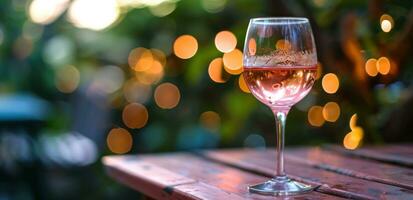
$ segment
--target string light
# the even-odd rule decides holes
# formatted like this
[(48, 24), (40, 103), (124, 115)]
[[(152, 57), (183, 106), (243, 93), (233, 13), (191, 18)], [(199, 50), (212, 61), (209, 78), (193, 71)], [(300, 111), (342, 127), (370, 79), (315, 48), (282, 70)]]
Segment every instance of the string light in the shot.
[(324, 123), (325, 121), (323, 117), (323, 107), (319, 106), (313, 106), (309, 109), (308, 114), (308, 121), (310, 124), (311, 125), (317, 127), (321, 127)]
[(368, 75), (373, 77), (378, 75), (377, 66), (377, 60), (373, 58), (370, 59), (368, 59), (365, 64), (365, 70)]
[(393, 18), (389, 15), (387, 14), (383, 14), (380, 18), (380, 24), (382, 31), (388, 33), (386, 32), (390, 32), (393, 27), (394, 22)]
[(238, 79), (238, 83), (239, 87), (241, 90), (242, 91), (246, 93), (251, 93), (246, 83), (243, 75), (240, 75)]
[(334, 122), (337, 121), (340, 115), (340, 109), (339, 105), (335, 102), (329, 102), (325, 104), (322, 111), (323, 116), (325, 120), (326, 121), (330, 122)]
[(188, 59), (194, 56), (196, 53), (198, 49), (198, 43), (196, 39), (193, 36), (189, 35), (182, 35), (175, 40), (173, 47), (174, 52), (176, 56), (182, 59)]
[(217, 83), (224, 83), (226, 82), (228, 78), (225, 73), (223, 66), (223, 63), (222, 58), (214, 58), (216, 59), (212, 60), (210, 64), (209, 63), (208, 72), (210, 79)]
[(223, 61), (225, 69), (228, 73), (235, 75), (240, 74), (242, 71), (242, 57), (243, 55), (241, 51), (237, 49), (234, 49), (234, 50), (228, 53), (225, 53), (223, 56)]
[(331, 94), (332, 94), (336, 93), (339, 87), (339, 80), (337, 76), (333, 73), (329, 73), (325, 75), (324, 76), (322, 80), (322, 86), (325, 92)]
[(215, 37), (215, 45), (218, 50), (224, 53), (227, 53), (233, 51), (235, 48), (237, 43), (237, 39), (233, 33), (229, 31), (222, 31), (218, 33), (217, 33)]
[(124, 107), (122, 114), (122, 118), (125, 125), (130, 128), (141, 128), (145, 126), (148, 120), (148, 112), (145, 106), (141, 104), (137, 103), (131, 103)]
[(133, 141), (131, 134), (125, 129), (121, 128), (115, 128), (111, 129), (108, 135), (106, 140), (109, 150), (113, 152), (113, 153), (122, 154), (129, 152), (131, 150)]
[(377, 61), (376, 66), (377, 64), (377, 70), (380, 74), (385, 75), (389, 73), (390, 71), (391, 66), (390, 63), (389, 59), (386, 57), (380, 57)]
[(155, 91), (154, 96), (155, 102), (160, 108), (167, 109), (171, 109), (177, 106), (180, 100), (180, 92), (178, 88), (178, 87), (171, 83), (163, 83), (158, 86)]

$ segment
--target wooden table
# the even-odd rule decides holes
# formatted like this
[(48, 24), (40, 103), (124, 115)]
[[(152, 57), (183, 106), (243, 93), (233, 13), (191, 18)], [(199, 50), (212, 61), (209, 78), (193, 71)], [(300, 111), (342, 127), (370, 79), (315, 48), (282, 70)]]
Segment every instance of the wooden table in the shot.
[[(112, 156), (105, 156), (102, 161), (109, 175), (118, 181), (152, 198), (159, 199), (217, 199), (221, 200), (232, 199), (278, 199), (274, 197), (251, 194), (246, 190), (248, 185), (266, 180), (272, 176), (275, 164), (274, 158), (275, 154), (272, 149), (263, 150), (243, 149), (231, 149), (229, 150), (217, 150), (194, 152), (140, 155)], [(287, 149), (285, 156), (285, 168), (288, 174), (294, 179), (318, 186), (315, 191), (301, 195), (294, 196), (287, 199), (341, 199), (345, 198), (356, 199), (413, 199), (413, 145), (406, 144), (380, 147), (363, 148), (355, 151), (348, 151), (338, 146)]]

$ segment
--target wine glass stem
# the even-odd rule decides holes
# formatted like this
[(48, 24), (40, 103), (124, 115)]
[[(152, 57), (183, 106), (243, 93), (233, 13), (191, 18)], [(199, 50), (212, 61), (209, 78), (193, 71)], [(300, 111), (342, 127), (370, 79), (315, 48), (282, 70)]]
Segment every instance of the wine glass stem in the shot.
[(281, 179), (285, 178), (284, 165), (284, 159), (283, 155), (284, 151), (284, 143), (285, 125), (287, 116), (289, 109), (290, 108), (286, 109), (273, 108), (272, 110), (274, 114), (275, 118), (276, 126), (276, 167), (275, 178)]

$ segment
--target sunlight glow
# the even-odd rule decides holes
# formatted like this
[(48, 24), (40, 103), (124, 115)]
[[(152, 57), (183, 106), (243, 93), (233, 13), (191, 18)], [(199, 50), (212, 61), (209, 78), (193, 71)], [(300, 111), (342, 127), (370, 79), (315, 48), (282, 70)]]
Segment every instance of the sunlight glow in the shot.
[(70, 0), (33, 0), (30, 4), (28, 10), (29, 15), (31, 20), (36, 23), (41, 24), (48, 24), (56, 20), (67, 8), (69, 1)]
[(74, 0), (71, 5), (68, 11), (68, 20), (72, 23), (79, 28), (85, 28), (93, 30), (101, 30), (106, 28), (112, 24), (118, 19), (120, 15), (120, 11), (116, 0)]

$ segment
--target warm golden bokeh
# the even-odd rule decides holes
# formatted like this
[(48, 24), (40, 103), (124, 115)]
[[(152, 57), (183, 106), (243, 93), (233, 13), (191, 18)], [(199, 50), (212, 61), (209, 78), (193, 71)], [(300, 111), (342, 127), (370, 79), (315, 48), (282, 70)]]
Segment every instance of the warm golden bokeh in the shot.
[(154, 60), (150, 68), (142, 72), (136, 72), (136, 78), (138, 82), (146, 85), (155, 84), (159, 82), (163, 77), (164, 73), (164, 70), (162, 65), (158, 60)]
[(251, 93), (246, 83), (243, 75), (241, 74), (238, 79), (238, 85), (241, 90), (242, 91), (246, 93)]
[(329, 73), (325, 75), (324, 76), (322, 80), (322, 86), (325, 92), (331, 94), (332, 94), (336, 93), (339, 87), (339, 80), (337, 76), (333, 73)]
[(178, 57), (182, 59), (188, 59), (194, 56), (196, 53), (198, 49), (198, 44), (197, 39), (190, 35), (182, 35), (176, 39), (173, 45), (174, 54)]
[(157, 86), (157, 87), (154, 94), (154, 98), (156, 103), (160, 108), (167, 109), (171, 109), (177, 106), (180, 100), (180, 92), (178, 88), (178, 87), (171, 83), (164, 83)]
[(145, 106), (141, 104), (137, 103), (131, 103), (124, 107), (122, 114), (122, 118), (125, 125), (130, 128), (141, 128), (145, 126), (148, 120), (148, 112)]
[(223, 61), (225, 69), (228, 73), (236, 75), (236, 74), (240, 74), (242, 71), (242, 65), (243, 61), (242, 60), (243, 54), (240, 50), (236, 49), (234, 49), (234, 50), (228, 53), (225, 53), (223, 56)]
[(335, 102), (329, 102), (324, 105), (322, 113), (325, 120), (329, 122), (333, 122), (337, 121), (340, 115), (340, 109), (339, 105)]
[(250, 54), (251, 56), (252, 54), (252, 56), (256, 54), (256, 50), (257, 46), (256, 40), (254, 38), (250, 38), (252, 39), (249, 39), (248, 44), (248, 50)]
[(152, 66), (154, 61), (154, 57), (151, 51), (145, 48), (139, 47), (140, 48), (136, 48), (131, 51), (128, 57), (128, 63), (131, 68), (136, 71), (144, 71), (148, 69)]
[(323, 67), (321, 63), (319, 61), (317, 64), (317, 69), (316, 80), (318, 80), (322, 75), (323, 71)]
[(164, 52), (158, 49), (151, 49), (151, 50), (154, 60), (156, 60), (164, 67), (165, 67), (167, 60), (166, 61), (166, 56)]
[(225, 76), (225, 72), (224, 70), (222, 58), (214, 58), (216, 59), (212, 60), (210, 64), (209, 63), (208, 72), (210, 79), (217, 83), (224, 83), (227, 81), (228, 77)]
[(76, 67), (69, 65), (70, 66), (65, 66), (60, 68), (56, 70), (55, 79), (55, 83), (56, 87), (60, 92), (65, 93), (70, 93), (74, 91), (78, 87), (80, 80), (80, 73), (77, 69)]
[(323, 107), (319, 106), (313, 106), (309, 109), (308, 114), (308, 121), (310, 124), (311, 125), (317, 127), (321, 127), (324, 123), (325, 121), (323, 115)]
[(378, 73), (376, 65), (377, 67), (377, 60), (373, 58), (370, 59), (368, 59), (365, 64), (365, 70), (368, 75), (373, 77), (377, 75)]
[(233, 33), (229, 31), (222, 31), (218, 33), (217, 34), (215, 37), (215, 45), (218, 50), (224, 53), (226, 53), (230, 52), (234, 50), (237, 44), (237, 39)]
[(390, 32), (393, 27), (394, 22), (393, 18), (389, 15), (387, 14), (383, 14), (380, 18), (380, 26), (383, 32)]
[(214, 132), (218, 130), (221, 122), (221, 118), (220, 118), (219, 114), (213, 111), (207, 111), (205, 112), (204, 112), (200, 115), (200, 119), (199, 119), (202, 126)]
[(389, 73), (390, 71), (391, 65), (389, 59), (386, 57), (380, 57), (377, 61), (376, 66), (377, 64), (377, 70), (380, 74), (385, 75)]
[(120, 128), (113, 128), (109, 133), (106, 140), (109, 150), (113, 152), (113, 153), (122, 154), (129, 152), (131, 150), (133, 141), (131, 134), (126, 129)]
[(343, 140), (343, 146), (347, 149), (353, 150), (359, 147), (362, 140), (364, 136), (364, 131), (362, 127), (358, 126), (357, 125), (357, 114), (353, 114), (351, 118), (350, 117), (349, 125), (351, 130), (352, 131), (348, 133)]
[(359, 145), (359, 143), (360, 141), (355, 138), (353, 134), (351, 132), (347, 134), (346, 135), (343, 140), (343, 146), (347, 149), (352, 150), (356, 149)]
[(287, 40), (281, 39), (277, 41), (275, 47), (276, 45), (276, 49), (278, 50), (282, 50), (287, 51), (291, 49), (291, 45), (289, 41)]
[(349, 126), (352, 131), (356, 126), (357, 120), (357, 114), (356, 113), (352, 115), (349, 122)]

